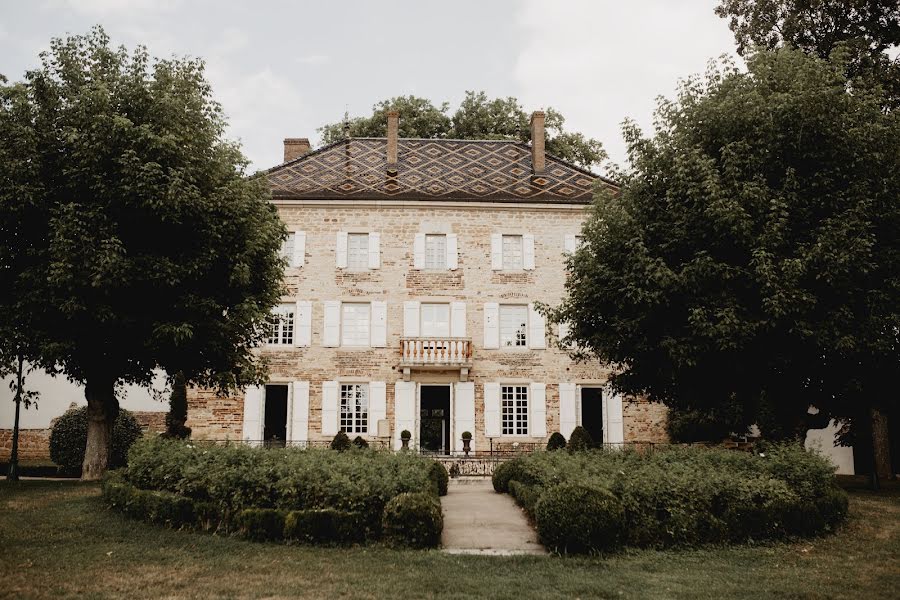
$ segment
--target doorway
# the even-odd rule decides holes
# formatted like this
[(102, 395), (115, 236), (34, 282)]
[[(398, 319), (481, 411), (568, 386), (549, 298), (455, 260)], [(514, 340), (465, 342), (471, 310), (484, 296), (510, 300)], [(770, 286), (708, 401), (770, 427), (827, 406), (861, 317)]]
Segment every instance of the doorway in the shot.
[(602, 387), (581, 387), (581, 413), (582, 417), (581, 421), (582, 425), (590, 435), (594, 443), (598, 445), (602, 444), (604, 439), (603, 434), (603, 408)]
[(450, 455), (450, 385), (420, 385), (420, 451)]
[(266, 385), (265, 390), (264, 413), (263, 444), (267, 447), (284, 447), (286, 442), (287, 414), (288, 385)]

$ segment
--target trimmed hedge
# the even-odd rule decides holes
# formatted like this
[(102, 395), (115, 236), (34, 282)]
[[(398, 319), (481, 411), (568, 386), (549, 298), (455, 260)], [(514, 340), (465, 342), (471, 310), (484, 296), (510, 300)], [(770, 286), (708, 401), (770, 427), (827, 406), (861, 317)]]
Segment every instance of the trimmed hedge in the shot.
[(284, 534), (286, 511), (266, 508), (260, 509), (251, 508), (240, 511), (236, 517), (236, 524), (240, 533), (244, 536), (255, 541), (276, 541), (282, 539)]
[(625, 525), (625, 514), (621, 503), (611, 492), (599, 487), (581, 483), (565, 483), (548, 489), (537, 502), (534, 511), (539, 537), (546, 548), (559, 553), (583, 553), (600, 551), (617, 547)]
[[(51, 429), (49, 441), (49, 451), (51, 460), (56, 464), (63, 475), (80, 476), (86, 447), (88, 422), (87, 406), (68, 410), (55, 421)], [(142, 436), (142, 430), (131, 412), (121, 408), (113, 426), (112, 439), (109, 461), (109, 468), (114, 469), (124, 466), (127, 461), (127, 455), (132, 444)]]
[(565, 449), (567, 444), (565, 437), (559, 432), (554, 432), (550, 437), (546, 446), (546, 450), (550, 451), (562, 449)]
[(433, 461), (429, 474), (435, 485), (439, 496), (446, 496), (448, 492), (449, 480), (449, 473), (442, 463), (437, 461)]
[(284, 535), (286, 539), (315, 544), (343, 544), (363, 541), (361, 524), (359, 514), (332, 509), (312, 509), (288, 512), (284, 521)]
[(421, 492), (401, 494), (391, 500), (385, 508), (383, 520), (383, 529), (385, 539), (393, 544), (418, 548), (435, 547), (439, 544), (443, 523), (440, 503), (437, 498), (430, 494)]

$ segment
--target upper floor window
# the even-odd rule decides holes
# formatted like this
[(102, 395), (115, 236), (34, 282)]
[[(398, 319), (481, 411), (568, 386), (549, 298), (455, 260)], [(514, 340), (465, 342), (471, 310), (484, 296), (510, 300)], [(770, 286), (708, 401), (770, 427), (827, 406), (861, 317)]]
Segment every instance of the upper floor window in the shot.
[(289, 234), (287, 238), (282, 243), (280, 254), (281, 258), (285, 259), (289, 265), (292, 265), (294, 260), (295, 238), (294, 234)]
[(349, 233), (347, 237), (347, 265), (349, 269), (356, 270), (365, 270), (369, 268), (369, 234), (365, 233)]
[(528, 311), (528, 305), (500, 305), (499, 310), (500, 332), (500, 348), (526, 348), (528, 345), (527, 335)]
[(354, 383), (352, 384), (340, 384), (340, 429), (346, 433), (355, 434), (366, 434), (368, 430), (369, 391), (368, 384)]
[(275, 345), (289, 345), (293, 344), (294, 338), (294, 327), (295, 305), (284, 304), (274, 308), (269, 319), (269, 325), (268, 344)]
[(528, 385), (502, 385), (501, 390), (501, 435), (528, 435)]
[(447, 236), (442, 234), (429, 234), (425, 236), (425, 269), (447, 269)]
[(366, 303), (344, 303), (341, 305), (342, 311), (341, 320), (342, 338), (341, 345), (350, 346), (370, 346), (370, 304)]
[(503, 270), (522, 270), (524, 265), (523, 258), (523, 235), (502, 235), (502, 262)]
[(445, 337), (449, 337), (451, 328), (450, 319), (450, 304), (446, 303), (422, 303), (420, 308), (421, 320), (421, 335), (425, 337), (438, 336)]

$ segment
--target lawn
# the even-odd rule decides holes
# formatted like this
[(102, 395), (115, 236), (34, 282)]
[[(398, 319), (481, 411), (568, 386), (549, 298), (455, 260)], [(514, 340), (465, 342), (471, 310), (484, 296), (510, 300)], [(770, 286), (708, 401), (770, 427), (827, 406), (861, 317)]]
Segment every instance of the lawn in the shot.
[(397, 551), (379, 547), (336, 549), (259, 544), (209, 535), (172, 531), (128, 520), (103, 508), (97, 485), (74, 482), (27, 481), (16, 484), (0, 483), (0, 598), (114, 597), (147, 598), (263, 597), (268, 598), (512, 598), (766, 598), (892, 598), (900, 586), (900, 490), (894, 489), (876, 494), (855, 488), (851, 493), (850, 520), (837, 535), (797, 543), (681, 551), (631, 551), (605, 558), (449, 556), (436, 551)]

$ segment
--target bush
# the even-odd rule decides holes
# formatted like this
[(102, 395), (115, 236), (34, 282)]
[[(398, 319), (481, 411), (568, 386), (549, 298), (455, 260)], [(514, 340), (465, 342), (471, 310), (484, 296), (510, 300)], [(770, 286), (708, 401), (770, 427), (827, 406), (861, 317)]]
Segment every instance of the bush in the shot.
[(573, 431), (567, 445), (567, 449), (571, 452), (577, 452), (591, 449), (594, 445), (594, 441), (588, 431), (583, 426), (577, 426)]
[(471, 440), (472, 436), (471, 432), (467, 431), (463, 431), (465, 432), (462, 432), (461, 437), (463, 440)]
[(352, 442), (353, 446), (362, 449), (367, 449), (369, 446), (368, 442), (360, 436), (356, 436)]
[(339, 452), (343, 452), (351, 448), (351, 442), (345, 432), (339, 431), (334, 437), (331, 443), (331, 449)]
[(501, 493), (509, 492), (509, 482), (513, 479), (523, 480), (522, 471), (523, 463), (521, 458), (516, 458), (503, 462), (495, 466), (492, 476), (492, 483), (496, 492)]
[(309, 510), (291, 511), (287, 513), (284, 523), (284, 538), (316, 544), (336, 544), (362, 541), (364, 530), (360, 523), (361, 519), (359, 514), (333, 509), (313, 509)]
[(576, 553), (593, 552), (612, 549), (618, 546), (625, 523), (623, 507), (617, 498), (607, 490), (595, 486), (579, 483), (565, 483), (551, 488), (542, 494), (535, 507), (535, 518), (539, 536), (543, 544), (551, 550), (560, 553)]
[(432, 461), (432, 465), (429, 471), (429, 476), (434, 483), (439, 496), (446, 496), (448, 492), (449, 478), (449, 473), (442, 463), (436, 461)]
[(440, 542), (440, 538), (443, 525), (440, 502), (434, 495), (419, 492), (401, 494), (392, 499), (386, 506), (384, 511), (382, 528), (386, 540), (394, 544), (419, 548), (436, 547)]
[(740, 422), (740, 414), (731, 414), (736, 412), (726, 407), (716, 411), (705, 411), (674, 408), (670, 407), (667, 414), (666, 427), (667, 434), (673, 442), (682, 443), (705, 442), (717, 442), (727, 438), (733, 433), (744, 434), (748, 428)]
[(510, 494), (525, 511), (530, 518), (534, 519), (536, 505), (542, 490), (539, 486), (527, 484), (516, 480), (511, 480), (508, 484)]
[(567, 443), (565, 437), (559, 432), (554, 432), (550, 437), (547, 444), (546, 448), (548, 451), (552, 451), (566, 448)]
[(236, 515), (236, 524), (241, 534), (250, 539), (257, 541), (272, 541), (282, 539), (285, 529), (285, 511), (273, 509), (244, 509)]
[[(50, 458), (59, 468), (62, 473), (73, 475), (80, 475), (82, 467), (87, 439), (87, 429), (88, 425), (87, 406), (68, 410), (56, 420), (52, 426), (49, 440)], [(112, 444), (109, 461), (109, 469), (123, 467), (127, 462), (128, 451), (134, 442), (142, 436), (141, 428), (130, 411), (121, 409), (113, 427)]]
[(179, 372), (172, 378), (172, 391), (170, 395), (169, 408), (165, 418), (166, 428), (164, 436), (177, 439), (186, 439), (190, 437), (191, 429), (185, 425), (187, 417), (187, 388), (185, 378), (183, 373)]

